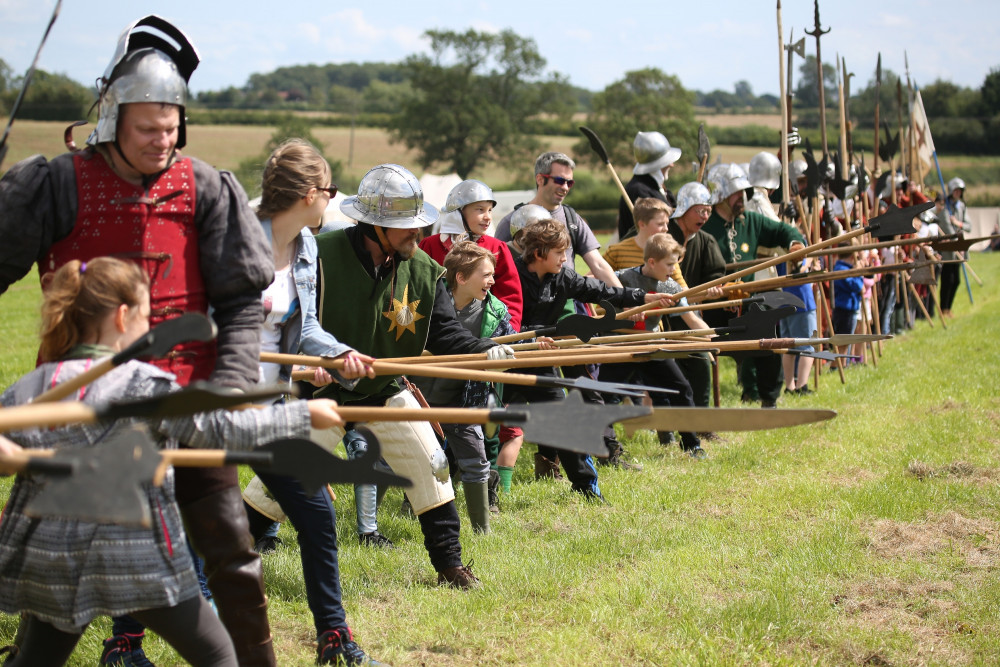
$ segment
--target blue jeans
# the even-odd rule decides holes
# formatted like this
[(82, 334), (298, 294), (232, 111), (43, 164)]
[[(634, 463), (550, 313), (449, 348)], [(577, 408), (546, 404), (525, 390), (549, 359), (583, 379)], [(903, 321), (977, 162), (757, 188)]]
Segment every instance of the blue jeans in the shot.
[(300, 483), (292, 477), (269, 474), (261, 470), (256, 470), (257, 474), (285, 512), (296, 531), (300, 552), (308, 605), (313, 616), (317, 634), (328, 630), (347, 626), (346, 615), (342, 605), (336, 526), (336, 514), (326, 487), (311, 496), (307, 496)]

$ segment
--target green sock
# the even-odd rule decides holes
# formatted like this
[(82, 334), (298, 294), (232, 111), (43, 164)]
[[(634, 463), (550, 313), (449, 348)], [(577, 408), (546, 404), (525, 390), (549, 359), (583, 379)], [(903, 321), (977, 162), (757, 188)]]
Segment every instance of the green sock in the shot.
[(502, 489), (504, 493), (510, 493), (511, 489), (511, 481), (515, 468), (506, 466), (498, 466), (498, 470), (500, 478)]

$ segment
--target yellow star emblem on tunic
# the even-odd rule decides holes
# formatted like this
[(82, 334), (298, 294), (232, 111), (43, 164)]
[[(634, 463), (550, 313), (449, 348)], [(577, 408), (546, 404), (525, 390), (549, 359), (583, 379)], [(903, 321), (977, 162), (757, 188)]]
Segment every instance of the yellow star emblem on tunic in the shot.
[(405, 285), (402, 300), (392, 299), (393, 305), (391, 310), (381, 313), (391, 321), (389, 332), (395, 330), (396, 335), (395, 339), (398, 341), (405, 330), (416, 335), (415, 326), (415, 322), (426, 317), (418, 313), (416, 309), (421, 302), (419, 299), (411, 302), (408, 299), (408, 285)]

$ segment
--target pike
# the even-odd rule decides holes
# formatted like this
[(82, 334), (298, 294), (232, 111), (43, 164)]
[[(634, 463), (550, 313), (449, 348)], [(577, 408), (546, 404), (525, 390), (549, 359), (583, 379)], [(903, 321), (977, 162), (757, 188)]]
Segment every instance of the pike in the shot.
[[(157, 450), (145, 426), (141, 424), (130, 424), (94, 447), (56, 450), (29, 450), (0, 457), (0, 469), (8, 473), (53, 470), (41, 491), (26, 505), (25, 514), (31, 517), (56, 517), (103, 523), (111, 523), (149, 527), (151, 523), (150, 508), (142, 489), (143, 484), (161, 485), (168, 465), (187, 467), (215, 467), (246, 464), (265, 468), (274, 473), (296, 477), (310, 496), (328, 483), (371, 483), (407, 487), (413, 484), (406, 478), (377, 470), (374, 466), (381, 456), (380, 443), (369, 431), (362, 431), (368, 443), (368, 451), (361, 458), (351, 461), (340, 459), (309, 440), (295, 438), (275, 441), (245, 452), (196, 449)], [(115, 484), (107, 485), (108, 478), (116, 480)]]
[[(840, 279), (841, 278), (893, 273), (912, 270), (940, 263), (932, 260), (927, 260), (919, 262), (905, 262), (875, 267), (866, 267), (850, 269), (839, 271), (818, 271), (760, 281), (760, 286), (748, 282), (746, 289), (773, 289), (777, 287), (795, 286)], [(943, 263), (956, 263), (962, 260), (947, 260)]]
[(838, 415), (834, 410), (812, 409), (777, 409), (765, 410), (741, 408), (680, 408), (669, 407), (665, 408), (654, 408), (651, 415), (628, 419), (621, 422), (627, 435), (632, 435), (635, 431), (642, 430), (672, 431), (679, 430), (701, 432), (766, 430), (808, 424), (831, 419)]
[[(790, 198), (788, 168), (789, 162), (787, 140), (791, 119), (791, 100), (787, 98), (787, 91), (785, 85), (785, 69), (783, 33), (781, 0), (777, 0), (776, 12), (777, 18), (777, 29), (779, 48), (779, 76), (780, 100), (784, 106), (782, 115), (780, 156), (782, 167), (782, 189), (783, 211), (789, 210)], [(789, 53), (789, 68), (791, 65), (791, 53)]]
[[(874, 136), (872, 177), (878, 179), (879, 141), (879, 133), (880, 95), (882, 74), (881, 61), (881, 55), (879, 51), (877, 62), (876, 73), (875, 96), (874, 121)], [(874, 194), (874, 209), (877, 213), (880, 196), (880, 189), (876, 186)]]
[(11, 109), (10, 116), (0, 141), (0, 167), (2, 165), (8, 149), (7, 141), (13, 124), (28, 89), (37, 66), (40, 55), (52, 28), (61, 10), (62, 0), (58, 0), (51, 16), (48, 24), (36, 51), (34, 58), (24, 76), (21, 89)]
[[(660, 388), (641, 385), (601, 382), (584, 377), (572, 379), (568, 378), (496, 372), (471, 369), (452, 368), (430, 364), (413, 364), (397, 363), (375, 360), (371, 365), (377, 375), (383, 375), (430, 377), (488, 382), (526, 386), (573, 388), (598, 391), (633, 397), (641, 397), (643, 391), (664, 391)], [(345, 362), (327, 357), (271, 353), (260, 353), (260, 361), (288, 365), (301, 365), (331, 369), (342, 369)]]
[(97, 363), (87, 371), (64, 382), (36, 397), (31, 401), (35, 404), (62, 400), (84, 386), (88, 385), (114, 368), (134, 359), (162, 357), (179, 344), (195, 341), (206, 342), (214, 339), (217, 333), (216, 324), (203, 313), (190, 312), (179, 317), (163, 322), (135, 341), (125, 349)]
[[(884, 214), (870, 220), (867, 225), (846, 233), (771, 259), (749, 268), (706, 282), (673, 295), (675, 300), (701, 293), (712, 287), (723, 284), (765, 268), (784, 262), (796, 260), (814, 251), (841, 243), (866, 233), (872, 233), (878, 237), (915, 233), (911, 222), (914, 217), (934, 206), (933, 201), (911, 206), (904, 209), (892, 208)], [(654, 303), (625, 310), (618, 314), (619, 319), (652, 309)]]
[(592, 130), (585, 126), (579, 126), (579, 129), (589, 141), (591, 147), (606, 166), (611, 174), (630, 212), (634, 210), (633, 204), (612, 164), (609, 156), (603, 144), (598, 136)]
[(704, 128), (704, 123), (700, 123), (698, 133), (698, 148), (696, 154), (699, 164), (696, 181), (703, 184), (706, 169), (710, 155), (710, 142)]
[(617, 310), (607, 301), (601, 301), (605, 315), (599, 319), (580, 314), (572, 314), (558, 321), (555, 325), (494, 338), (492, 340), (499, 343), (513, 342), (541, 336), (573, 336), (585, 342), (589, 341), (595, 334), (614, 330), (619, 326), (615, 315)]
[(818, 77), (817, 81), (819, 97), (819, 106), (821, 137), (824, 163), (828, 160), (828, 151), (825, 106), (825, 85), (823, 67), (820, 45), (821, 36), (830, 32), (830, 28), (821, 30), (818, 0), (814, 0), (814, 27), (813, 31), (805, 33), (815, 37), (816, 41), (816, 57), (818, 72)]

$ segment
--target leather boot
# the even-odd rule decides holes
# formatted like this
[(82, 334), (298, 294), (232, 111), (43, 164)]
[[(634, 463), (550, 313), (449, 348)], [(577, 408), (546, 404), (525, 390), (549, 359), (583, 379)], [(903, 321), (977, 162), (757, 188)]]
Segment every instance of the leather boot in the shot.
[(204, 570), (218, 610), (219, 616), (233, 641), (239, 665), (244, 666), (277, 667), (266, 611), (267, 599), (264, 591), (260, 556), (252, 550), (253, 544), (239, 486), (232, 486), (185, 505), (181, 508), (187, 533), (195, 549), (204, 558)]
[(488, 497), (488, 482), (463, 482), (468, 513), (472, 527), (475, 532), (484, 534), (489, 532), (489, 521), (490, 515)]
[(534, 459), (535, 475), (536, 480), (547, 479), (551, 479), (562, 480), (563, 476), (559, 468), (558, 459), (554, 460), (549, 459), (541, 454), (536, 452)]

